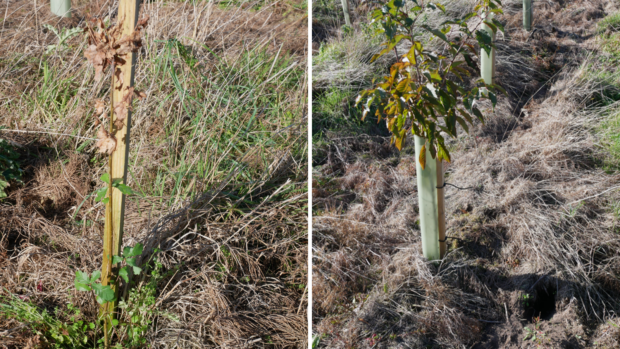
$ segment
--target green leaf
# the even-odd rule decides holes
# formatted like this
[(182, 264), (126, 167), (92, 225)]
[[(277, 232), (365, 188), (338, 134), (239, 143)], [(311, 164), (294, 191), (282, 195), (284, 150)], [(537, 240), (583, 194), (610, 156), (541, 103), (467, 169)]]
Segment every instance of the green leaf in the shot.
[(133, 190), (129, 187), (123, 184), (120, 183), (115, 186), (115, 187), (120, 190), (123, 194), (128, 195), (132, 195), (134, 194)]
[(444, 33), (437, 29), (433, 29), (425, 25), (423, 28), (431, 33), (445, 42), (449, 44), (450, 42), (447, 38)]
[(93, 289), (97, 298), (98, 303), (103, 304), (109, 302), (111, 302), (115, 300), (115, 292), (111, 288), (109, 285), (103, 286), (100, 284), (93, 284)]
[(109, 183), (110, 181), (109, 177), (110, 178), (108, 173), (104, 173), (100, 178), (100, 180), (106, 183)]
[(476, 38), (480, 46), (489, 56), (491, 55), (492, 47), (492, 40), (493, 42), (491, 35), (485, 30), (477, 30), (476, 33)]
[(473, 107), (472, 110), (472, 111), (477, 118), (484, 124), (484, 118), (480, 111), (477, 107)]
[(135, 258), (131, 257), (132, 258), (126, 258), (126, 261), (127, 265), (131, 266), (133, 266), (131, 267), (136, 266), (136, 262)]
[(504, 28), (500, 21), (494, 18), (492, 20), (493, 23), (497, 28), (499, 30), (502, 32), (504, 32)]
[(119, 271), (119, 275), (127, 284), (129, 281), (127, 267), (122, 267)]
[(4, 177), (0, 177), (0, 199), (3, 198), (7, 197), (7, 195), (5, 191), (3, 190), (9, 187), (9, 184), (6, 180), (5, 182), (2, 178)]
[(139, 275), (141, 273), (142, 269), (142, 268), (135, 266), (133, 266), (133, 271), (134, 275)]
[(493, 106), (494, 109), (497, 103), (497, 98), (495, 94), (489, 91), (488, 94)]
[(100, 201), (104, 204), (107, 204), (109, 202), (109, 198), (105, 198)]
[(116, 256), (113, 256), (112, 260), (112, 264), (115, 265), (122, 262), (123, 261), (123, 257), (118, 256), (114, 255)]
[(75, 278), (76, 282), (84, 283), (88, 284), (90, 282), (88, 273), (84, 272), (78, 270), (77, 272), (76, 270), (76, 276)]
[(92, 283), (93, 283), (100, 277), (101, 273), (100, 271), (95, 271), (90, 278), (89, 282)]
[(449, 152), (443, 143), (443, 140), (438, 139), (438, 151), (437, 155), (439, 159), (442, 159), (448, 162), (451, 162), (451, 158)]
[(486, 21), (483, 23), (490, 28), (494, 34), (497, 32), (497, 28), (492, 22)]
[(91, 291), (91, 287), (87, 284), (78, 282), (79, 281), (75, 280), (74, 284), (76, 288), (76, 290), (81, 291)]
[(96, 195), (97, 193), (95, 200), (96, 202), (103, 201), (105, 197), (107, 194), (108, 189), (107, 186), (96, 191)]
[(113, 326), (117, 326), (119, 323), (120, 322), (116, 319), (112, 319), (111, 322)]
[(143, 246), (141, 243), (137, 243), (134, 247), (125, 247), (123, 250), (123, 256), (126, 257), (133, 257), (141, 255), (143, 251)]

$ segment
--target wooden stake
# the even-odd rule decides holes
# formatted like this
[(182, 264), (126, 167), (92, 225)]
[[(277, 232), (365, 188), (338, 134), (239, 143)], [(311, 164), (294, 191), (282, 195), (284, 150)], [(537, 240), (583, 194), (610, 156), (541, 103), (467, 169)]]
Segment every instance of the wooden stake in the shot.
[(437, 190), (437, 202), (438, 224), (438, 234), (439, 242), (440, 258), (443, 259), (445, 255), (446, 251), (446, 233), (445, 210), (445, 190), (443, 165), (441, 160), (437, 157), (436, 162)]
[[(110, 200), (106, 208), (106, 218), (104, 232), (104, 250), (101, 281), (104, 286), (109, 284), (115, 291), (118, 299), (118, 287), (113, 283), (116, 278), (116, 271), (112, 268), (111, 259), (114, 255), (120, 255), (122, 245), (124, 218), (125, 198), (121, 191), (116, 188), (111, 188)], [(126, 185), (131, 122), (131, 112), (128, 111), (122, 127), (115, 132), (116, 142), (116, 148), (110, 157), (110, 181), (117, 179), (122, 179), (122, 183)], [(133, 86), (134, 80), (136, 53), (129, 52), (125, 57), (126, 61), (123, 65), (117, 65), (115, 69), (121, 71), (122, 80), (113, 78), (112, 104), (122, 100), (127, 88)], [(118, 17), (122, 22), (122, 35), (132, 35), (138, 20), (139, 0), (120, 0), (119, 4)], [(101, 307), (101, 314), (104, 320), (104, 328), (106, 344), (106, 348), (109, 347), (109, 335), (111, 331), (111, 321), (115, 316), (116, 302), (108, 302)], [(113, 112), (114, 108), (112, 106), (111, 117), (111, 123), (117, 120)]]

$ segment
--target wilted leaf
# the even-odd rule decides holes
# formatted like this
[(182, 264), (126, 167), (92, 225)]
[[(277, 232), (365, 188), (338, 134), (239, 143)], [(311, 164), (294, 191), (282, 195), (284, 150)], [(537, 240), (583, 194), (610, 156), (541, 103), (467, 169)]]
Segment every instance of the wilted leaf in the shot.
[(146, 98), (146, 93), (142, 91), (134, 90), (134, 93), (139, 100), (141, 100), (145, 98)]
[(99, 130), (97, 135), (99, 140), (96, 142), (96, 146), (99, 150), (100, 153), (105, 153), (109, 155), (115, 150), (116, 146), (116, 139), (106, 130), (102, 126)]
[(97, 99), (95, 102), (95, 107), (96, 113), (97, 115), (101, 115), (104, 113), (105, 107), (105, 102), (101, 99)]
[(422, 170), (426, 169), (425, 168), (426, 160), (426, 145), (423, 145), (420, 151), (419, 160)]
[(133, 97), (134, 92), (133, 86), (125, 89), (122, 99), (115, 104), (114, 112), (115, 114), (116, 120), (124, 120), (127, 116), (128, 112), (131, 108), (131, 104)]

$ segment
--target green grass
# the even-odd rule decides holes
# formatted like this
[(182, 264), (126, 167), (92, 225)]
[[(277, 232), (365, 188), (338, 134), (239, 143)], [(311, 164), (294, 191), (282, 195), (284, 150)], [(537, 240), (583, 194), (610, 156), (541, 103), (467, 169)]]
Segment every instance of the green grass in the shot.
[[(81, 312), (69, 304), (67, 313), (57, 308), (52, 315), (45, 309), (41, 309), (32, 303), (13, 296), (9, 298), (5, 297), (0, 297), (0, 312), (4, 317), (16, 319), (30, 327), (34, 333), (42, 336), (52, 343), (52, 348), (82, 348), (93, 347), (93, 343), (89, 337), (89, 332), (101, 330), (94, 324), (89, 324), (81, 320)], [(66, 322), (58, 319), (60, 318), (68, 318)]]
[[(170, 239), (186, 236), (192, 228), (200, 237), (215, 240), (219, 248), (212, 254), (203, 248), (184, 255), (185, 248), (200, 242), (183, 238), (168, 251), (162, 262), (169, 272), (174, 265), (175, 278), (191, 279), (194, 272), (202, 272), (226, 299), (215, 299), (228, 314), (244, 311), (255, 302), (252, 297), (272, 298), (274, 293), (303, 304), (303, 287), (267, 288), (249, 297), (226, 291), (240, 280), (255, 287), (266, 283), (304, 286), (307, 277), (303, 254), (307, 247), (307, 94), (306, 57), (290, 54), (267, 38), (230, 38), (220, 43), (219, 34), (230, 35), (230, 28), (216, 27), (221, 33), (197, 33), (196, 41), (184, 36), (193, 34), (193, 23), (183, 22), (195, 3), (174, 1), (160, 6), (174, 9), (167, 16), (153, 17), (136, 62), (135, 89), (146, 92), (146, 98), (133, 103), (127, 184), (139, 194), (127, 199), (124, 244), (153, 237), (139, 234), (185, 208), (193, 215), (191, 225), (178, 227), (180, 236), (170, 234)], [(99, 251), (100, 232), (104, 222), (103, 208), (91, 193), (101, 187), (100, 175), (107, 170), (107, 157), (96, 152), (95, 139), (98, 127), (93, 116), (95, 99), (109, 97), (109, 75), (97, 84), (92, 66), (87, 64), (83, 54), (86, 44), (80, 35), (66, 41), (66, 48), (45, 53), (45, 46), (27, 52), (16, 39), (14, 49), (0, 57), (0, 71), (8, 84), (1, 86), (0, 127), (30, 131), (35, 134), (18, 134), (0, 130), (0, 138), (15, 139), (26, 145), (19, 159), (27, 165), (25, 190), (44, 197), (45, 208), (37, 201), (22, 203), (11, 197), (1, 203), (10, 209), (41, 211), (52, 206), (42, 219), (58, 214), (49, 224), (58, 228), (56, 235), (20, 226), (29, 242), (54, 255), (46, 254), (52, 262), (38, 266), (31, 271), (49, 276), (54, 262), (90, 273), (100, 268), (100, 262), (93, 258), (66, 258), (76, 250), (63, 242), (66, 236), (94, 236), (84, 240), (84, 250)], [(179, 340), (160, 328), (183, 328), (184, 333), (192, 333), (192, 317), (201, 315), (211, 304), (202, 287), (203, 280), (195, 280), (191, 291), (176, 289), (172, 294), (163, 282), (151, 290), (139, 288), (119, 307), (140, 317), (123, 328), (140, 338), (157, 336), (160, 343), (174, 343)], [(94, 333), (89, 324), (96, 321), (96, 312), (91, 311), (95, 299), (84, 299), (74, 303), (83, 310), (73, 321), (70, 312), (65, 311), (68, 295), (64, 290), (76, 290), (66, 272), (59, 275), (54, 285), (31, 295), (29, 301), (0, 299), (1, 304), (11, 307), (0, 311), (27, 325), (22, 334), (28, 336), (38, 331), (47, 337), (77, 323), (80, 331), (87, 325), (88, 347), (95, 347), (100, 333)], [(227, 11), (234, 26), (249, 19), (262, 25), (268, 15), (286, 17), (281, 25), (304, 19), (306, 3), (286, 1), (264, 14), (255, 14), (259, 6), (246, 11)], [(79, 163), (79, 170), (62, 180), (77, 188), (66, 189), (70, 196), (57, 205), (55, 195), (39, 190), (39, 182), (56, 179), (46, 173), (60, 168)], [(297, 311), (298, 305), (274, 305), (269, 309), (250, 309), (257, 316)], [(7, 292), (19, 294), (32, 286), (28, 271), (21, 274)], [(209, 332), (219, 331), (212, 317), (196, 343), (217, 342)], [(193, 297), (190, 303), (160, 302), (164, 297)], [(156, 309), (155, 304), (181, 319), (176, 325)], [(205, 194), (214, 200), (189, 207), (189, 202)], [(58, 305), (59, 311), (44, 309), (49, 303)], [(12, 253), (18, 254), (25, 246), (16, 244)], [(286, 163), (285, 169), (275, 169), (282, 158)], [(275, 345), (281, 345), (283, 338), (271, 337)], [(223, 7), (237, 6), (243, 2), (227, 2)], [(79, 348), (81, 344), (72, 342), (65, 347)], [(260, 251), (279, 246), (267, 255)], [(156, 322), (157, 333), (152, 331), (151, 320)], [(81, 332), (70, 337), (81, 341)], [(218, 230), (217, 236), (210, 233), (215, 225)], [(48, 342), (60, 343), (56, 338), (49, 337)], [(156, 234), (169, 234), (163, 229)], [(264, 1), (261, 6), (275, 3)]]
[[(290, 150), (296, 158), (306, 155), (299, 142), (291, 142), (290, 133), (279, 131), (300, 122), (304, 104), (303, 89), (305, 73), (298, 59), (284, 54), (277, 56), (268, 53), (265, 47), (259, 46), (244, 51), (235, 59), (225, 59), (205, 46), (201, 48), (213, 58), (211, 66), (205, 66), (191, 50), (176, 39), (164, 41), (147, 40), (146, 53), (138, 61), (136, 88), (148, 92), (147, 100), (134, 103), (134, 109), (129, 167), (129, 183), (142, 197), (153, 197), (169, 207), (210, 189), (225, 180), (235, 183), (234, 198), (251, 193), (261, 181), (266, 180), (266, 171), (278, 151)], [(95, 92), (88, 88), (92, 77), (92, 68), (80, 64), (76, 71), (58, 62), (57, 55), (47, 55), (40, 60), (29, 74), (37, 83), (31, 93), (25, 93), (8, 103), (6, 108), (24, 124), (37, 124), (42, 128), (59, 130), (72, 135), (92, 138), (96, 134), (93, 124), (91, 104), (94, 98), (103, 98), (110, 93), (106, 83), (98, 85)], [(94, 140), (75, 139), (67, 145), (66, 151), (89, 154), (93, 166), (103, 168), (106, 164), (105, 158), (93, 151)], [(15, 55), (3, 63), (16, 73), (24, 67), (24, 58), (19, 55)], [(249, 153), (255, 154), (251, 161), (241, 161)], [(74, 50), (84, 48), (73, 45)]]
[(610, 28), (615, 31), (616, 31), (620, 30), (620, 12), (618, 12), (607, 16), (597, 23), (597, 29), (599, 33), (603, 33), (604, 32), (609, 28)]
[[(601, 138), (602, 145), (608, 155), (602, 163), (603, 169), (609, 173), (617, 173), (620, 169), (620, 107), (612, 106), (620, 100), (620, 73), (616, 68), (620, 61), (620, 33), (615, 31), (620, 29), (620, 12), (609, 15), (601, 20), (597, 25), (601, 46), (602, 54), (597, 56), (595, 63), (591, 65), (588, 71), (587, 79), (593, 81), (602, 86), (602, 92), (593, 96), (593, 104), (597, 106), (606, 107), (605, 112), (606, 116), (603, 121), (599, 124), (595, 131)], [(610, 27), (615, 28), (613, 32), (609, 35), (605, 34), (606, 29)]]

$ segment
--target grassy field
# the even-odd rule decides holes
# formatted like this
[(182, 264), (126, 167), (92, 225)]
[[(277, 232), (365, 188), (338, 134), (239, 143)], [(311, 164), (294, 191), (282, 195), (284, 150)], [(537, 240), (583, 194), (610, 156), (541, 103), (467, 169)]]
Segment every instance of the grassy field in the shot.
[[(136, 65), (136, 88), (146, 93), (146, 98), (133, 106), (128, 182), (137, 194), (127, 199), (123, 246), (146, 245), (141, 257), (148, 272), (137, 289), (129, 294), (123, 317), (141, 310), (136, 334), (152, 347), (200, 348), (205, 347), (306, 347), (307, 267), (307, 4), (296, 1), (254, 2), (148, 2), (141, 6), (141, 15), (151, 17)], [(95, 84), (94, 71), (82, 54), (87, 45), (82, 32), (70, 30), (81, 25), (87, 15), (116, 20), (115, 3), (73, 1), (73, 18), (61, 20), (50, 13), (48, 4), (12, 0), (5, 8), (0, 35), (0, 170), (0, 191), (7, 196), (0, 199), (0, 278), (0, 336), (5, 347), (18, 348), (51, 345), (62, 348), (93, 347), (101, 333), (83, 326), (95, 320), (98, 308), (94, 299), (76, 291), (73, 282), (76, 270), (91, 272), (100, 269), (104, 205), (96, 202), (93, 193), (104, 184), (97, 179), (106, 171), (106, 159), (95, 151), (96, 128), (93, 119), (95, 99), (109, 95), (109, 76)]]
[[(490, 118), (448, 143), (453, 162), (445, 165), (446, 181), (460, 188), (446, 187), (448, 254), (441, 263), (430, 263), (422, 258), (413, 142), (408, 141), (400, 153), (390, 145), (384, 125), (359, 121), (361, 111), (352, 105), (358, 91), (370, 87), (373, 79), (386, 73), (395, 56), (370, 64), (369, 59), (378, 49), (376, 38), (369, 35), (368, 9), (362, 4), (353, 4), (354, 29), (344, 28), (336, 15), (327, 19), (324, 8), (337, 7), (339, 2), (317, 2), (316, 9), (323, 30), (313, 36), (313, 171), (313, 332), (315, 348), (614, 348), (620, 346), (620, 305), (616, 296), (620, 290), (619, 234), (620, 142), (620, 82), (617, 72), (620, 19), (616, 1), (534, 1), (534, 30), (526, 33), (522, 27), (521, 1), (507, 0), (500, 20), (507, 31), (497, 39), (497, 83), (506, 90), (494, 112), (486, 105), (481, 106)], [(459, 17), (473, 8), (474, 0), (443, 0), (450, 16)]]

